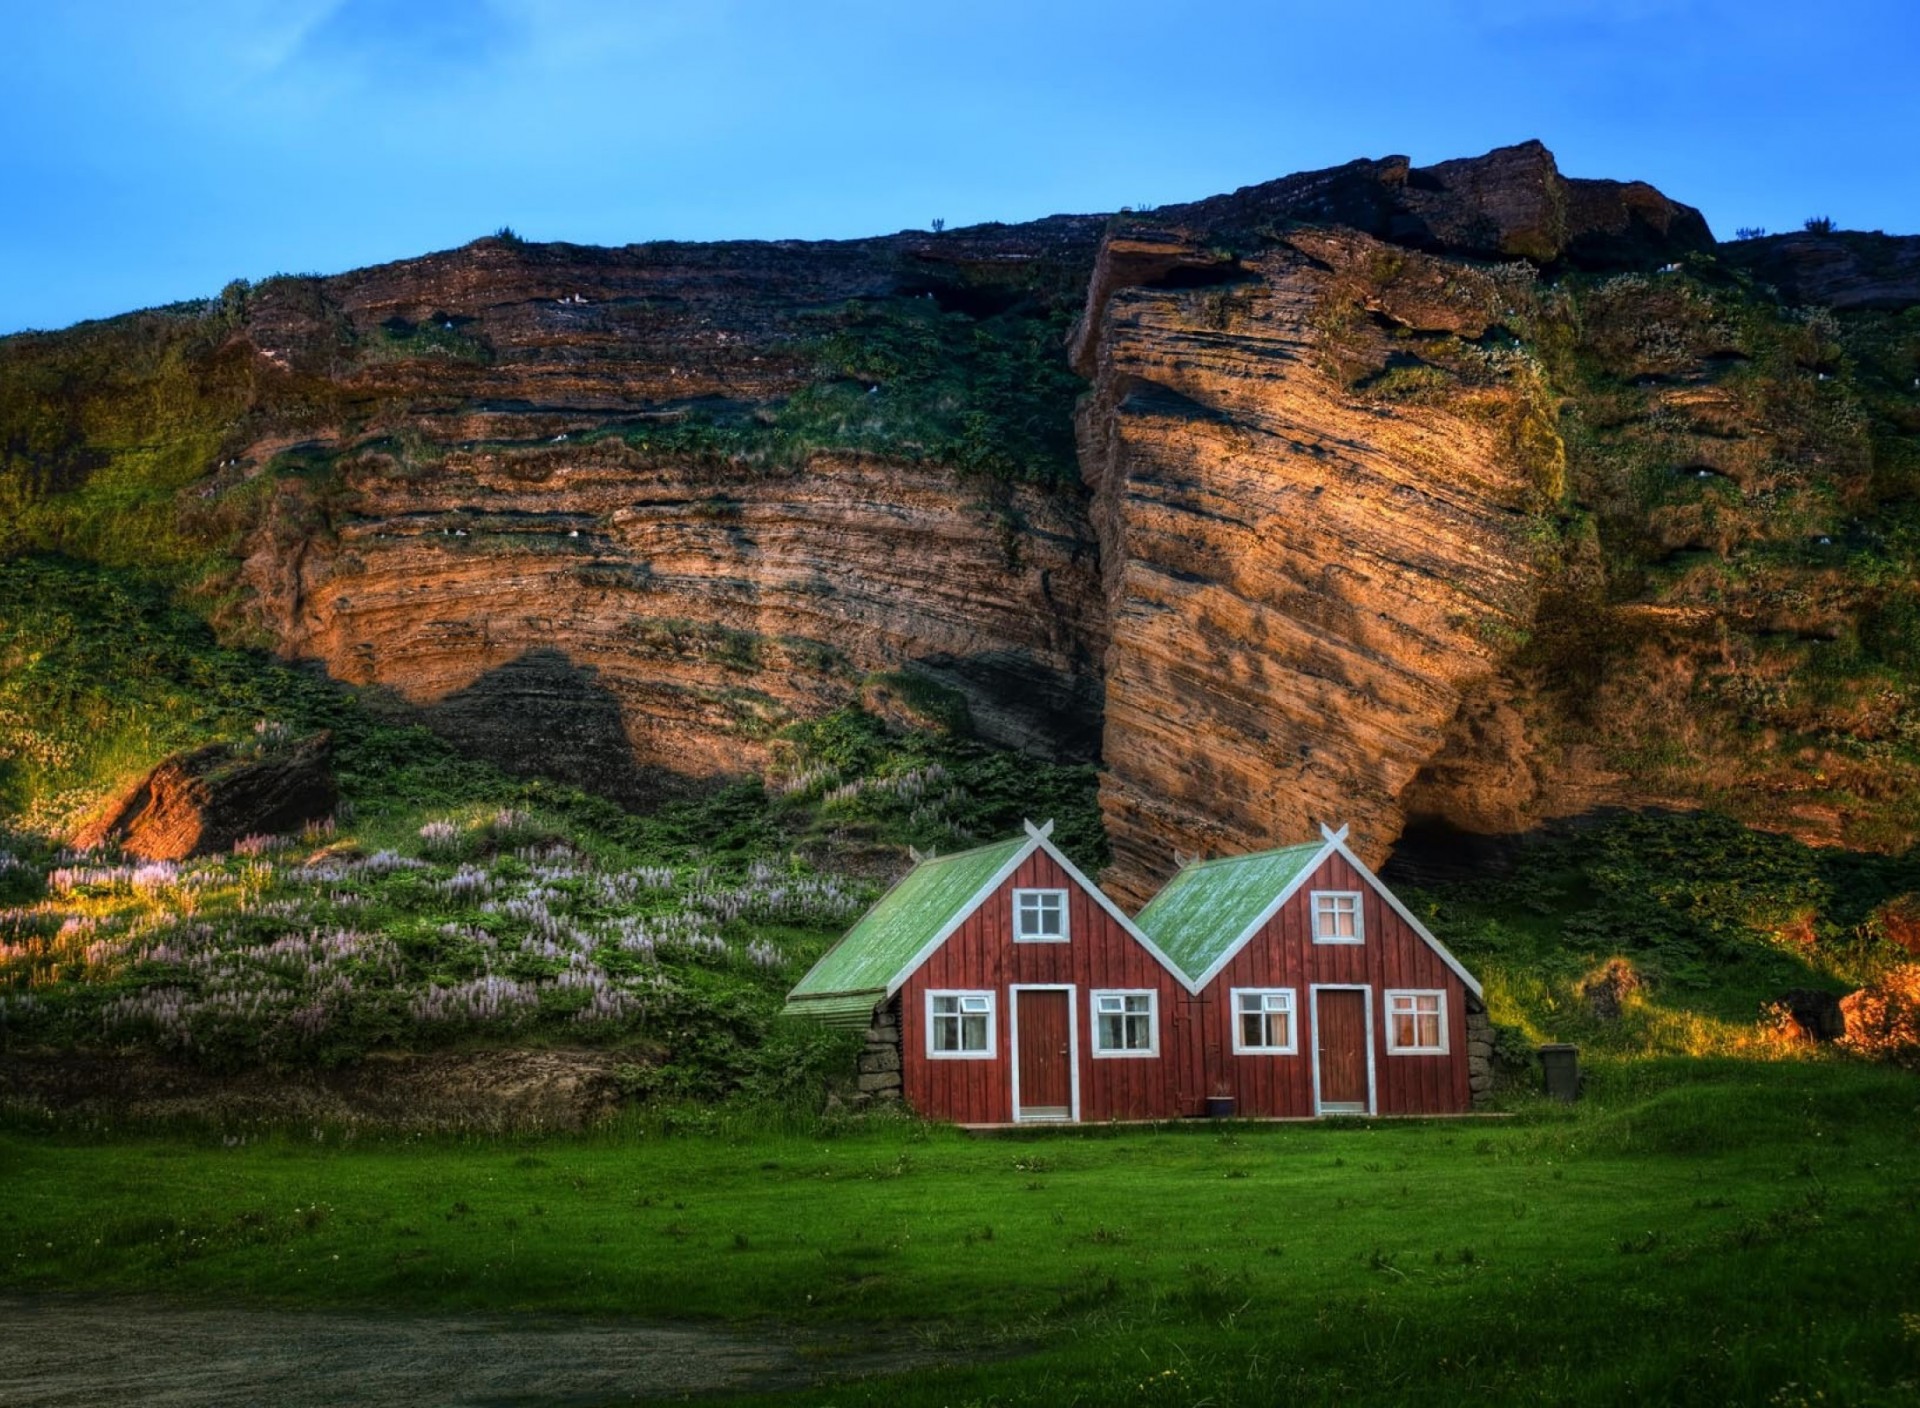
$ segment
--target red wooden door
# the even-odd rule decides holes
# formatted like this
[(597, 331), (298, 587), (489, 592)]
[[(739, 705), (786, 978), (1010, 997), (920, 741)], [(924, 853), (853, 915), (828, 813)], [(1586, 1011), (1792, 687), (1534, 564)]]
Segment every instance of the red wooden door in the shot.
[(1057, 990), (1028, 990), (1017, 993), (1018, 1095), (1016, 1118), (1071, 1118), (1071, 1060), (1068, 992)]
[(1323, 989), (1316, 994), (1315, 1010), (1321, 1109), (1366, 1111), (1369, 1101), (1369, 1085), (1367, 1039), (1367, 993), (1354, 989)]

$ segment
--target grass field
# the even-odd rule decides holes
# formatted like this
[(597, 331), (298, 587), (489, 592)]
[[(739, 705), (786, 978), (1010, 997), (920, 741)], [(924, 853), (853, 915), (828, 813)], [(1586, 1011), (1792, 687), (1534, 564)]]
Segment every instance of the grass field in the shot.
[(1920, 1378), (1920, 1081), (1899, 1072), (1831, 1061), (1757, 1063), (1673, 1060), (1601, 1065), (1589, 1098), (1570, 1111), (1523, 1099), (1508, 1119), (1125, 1129), (981, 1140), (909, 1122), (717, 1126), (695, 1135), (636, 1121), (589, 1136), (505, 1141), (342, 1138), (327, 1130), (262, 1135), (37, 1128), (15, 1117), (0, 1138), (7, 1197), (0, 1215), (0, 1287), (18, 1292), (152, 1293), (190, 1301), (429, 1310), (507, 1310), (723, 1321), (818, 1344), (888, 1332), (951, 1355), (952, 1368), (822, 1389), (797, 1401), (864, 1403), (1676, 1402), (1797, 1404), (1914, 1402)]

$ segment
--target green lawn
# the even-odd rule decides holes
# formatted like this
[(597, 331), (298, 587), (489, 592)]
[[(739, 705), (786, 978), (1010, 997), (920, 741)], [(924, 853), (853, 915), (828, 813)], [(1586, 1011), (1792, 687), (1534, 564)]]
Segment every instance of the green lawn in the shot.
[(1665, 1061), (1599, 1067), (1590, 1098), (1572, 1112), (1526, 1101), (1510, 1119), (1108, 1130), (981, 1140), (906, 1122), (682, 1135), (634, 1122), (593, 1136), (521, 1140), (341, 1139), (337, 1132), (251, 1136), (8, 1127), (0, 1136), (0, 1288), (35, 1291), (134, 1292), (234, 1303), (565, 1312), (733, 1321), (819, 1342), (888, 1326), (952, 1350), (955, 1368), (822, 1390), (807, 1401), (842, 1403), (1436, 1401), (1791, 1403), (1912, 1402), (1920, 1379), (1920, 1082), (1899, 1073), (1821, 1061), (1757, 1063)]

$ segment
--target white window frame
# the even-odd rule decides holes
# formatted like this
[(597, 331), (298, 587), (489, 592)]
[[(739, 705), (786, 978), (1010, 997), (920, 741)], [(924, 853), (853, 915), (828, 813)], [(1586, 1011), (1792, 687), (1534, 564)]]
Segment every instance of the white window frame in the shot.
[[(1298, 1055), (1301, 1028), (1296, 989), (1291, 988), (1268, 987), (1247, 987), (1229, 989), (1233, 1053), (1237, 1055)], [(1243, 1043), (1241, 999), (1243, 995), (1264, 997), (1274, 993), (1286, 996), (1289, 1043), (1283, 1046), (1251, 1046)]]
[[(1089, 992), (1091, 1026), (1092, 1054), (1095, 1059), (1156, 1059), (1160, 1053), (1158, 990), (1150, 989), (1096, 989)], [(1125, 999), (1135, 997), (1146, 997), (1149, 1044), (1144, 1048), (1106, 1048), (1102, 1043), (1100, 1002), (1102, 998), (1117, 998)], [(1127, 1018), (1139, 1014), (1130, 1014), (1121, 1012), (1123, 1035)]]
[[(1070, 905), (1066, 888), (1030, 887), (1013, 889), (1013, 938), (1016, 943), (1067, 943), (1070, 938)], [(1057, 934), (1028, 934), (1023, 931), (1022, 899), (1031, 896), (1057, 896), (1061, 931)]]
[[(997, 996), (993, 990), (929, 989), (925, 995), (926, 1032), (925, 1039), (926, 1053), (929, 1060), (993, 1060), (997, 1054)], [(982, 1050), (937, 1050), (935, 1036), (938, 1018), (935, 1011), (935, 999), (947, 997), (966, 999), (985, 999), (986, 1045)], [(956, 1014), (939, 1014), (951, 1018), (982, 1014), (961, 1012)]]
[[(1448, 1006), (1446, 990), (1414, 989), (1393, 989), (1383, 992), (1386, 1022), (1386, 1049), (1390, 1055), (1446, 1055), (1450, 1052), (1447, 1011)], [(1396, 1040), (1394, 1007), (1396, 998), (1436, 998), (1438, 1045), (1400, 1045)], [(1413, 1011), (1417, 1030), (1419, 1012)]]
[[(1361, 944), (1365, 943), (1364, 892), (1356, 890), (1344, 891), (1311, 891), (1309, 908), (1312, 942), (1316, 944)], [(1336, 914), (1342, 912), (1334, 909), (1332, 901), (1350, 898), (1353, 902), (1352, 914), (1354, 933), (1350, 936), (1322, 936), (1320, 929), (1321, 913)]]

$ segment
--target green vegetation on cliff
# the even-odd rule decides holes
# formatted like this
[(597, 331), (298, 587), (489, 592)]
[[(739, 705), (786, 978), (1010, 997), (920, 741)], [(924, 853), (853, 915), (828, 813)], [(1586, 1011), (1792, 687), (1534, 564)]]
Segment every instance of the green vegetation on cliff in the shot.
[(1385, 252), (1340, 285), (1319, 316), (1324, 366), (1358, 397), (1383, 403), (1448, 404), (1497, 422), (1532, 486), (1530, 542), (1542, 594), (1530, 629), (1505, 644), (1508, 668), (1528, 695), (1529, 734), (1552, 748), (1586, 748), (1645, 797), (1710, 804), (1746, 818), (1861, 847), (1900, 851), (1920, 835), (1920, 487), (1920, 308), (1894, 313), (1794, 308), (1713, 256), (1693, 255), (1658, 273), (1540, 275), (1524, 264), (1458, 267), (1442, 303), (1488, 319), (1479, 338), (1395, 323), (1382, 366), (1364, 310), (1408, 301), (1416, 323), (1431, 292), (1397, 253)]
[(1599, 743), (1612, 764), (1649, 788), (1858, 845), (1902, 850), (1920, 836), (1920, 653), (1912, 584), (1920, 575), (1920, 501), (1916, 501), (1920, 392), (1891, 375), (1892, 365), (1920, 366), (1920, 317), (1783, 309), (1741, 277), (1692, 260), (1679, 273), (1573, 282), (1542, 292), (1533, 335), (1550, 383), (1559, 392), (1569, 477), (1546, 603), (1521, 665), (1558, 707), (1562, 741)]
[(31, 551), (60, 553), (172, 582), (189, 583), (204, 575), (218, 554), (232, 547), (221, 524), (196, 520), (192, 500), (181, 492), (206, 477), (223, 443), (254, 394), (247, 356), (226, 347), (236, 327), (237, 306), (213, 303), (185, 305), (89, 324), (58, 334), (26, 334), (0, 339), (0, 557)]
[(810, 343), (813, 380), (774, 406), (696, 411), (615, 431), (632, 446), (663, 454), (712, 456), (785, 465), (803, 465), (814, 453), (855, 452), (943, 464), (969, 475), (1063, 487), (1078, 484), (1071, 411), (1084, 386), (1067, 366), (1064, 346), (1072, 315), (1066, 308), (1047, 312), (1029, 305), (982, 317), (945, 309), (929, 295), (856, 301), (814, 317), (822, 329)]

